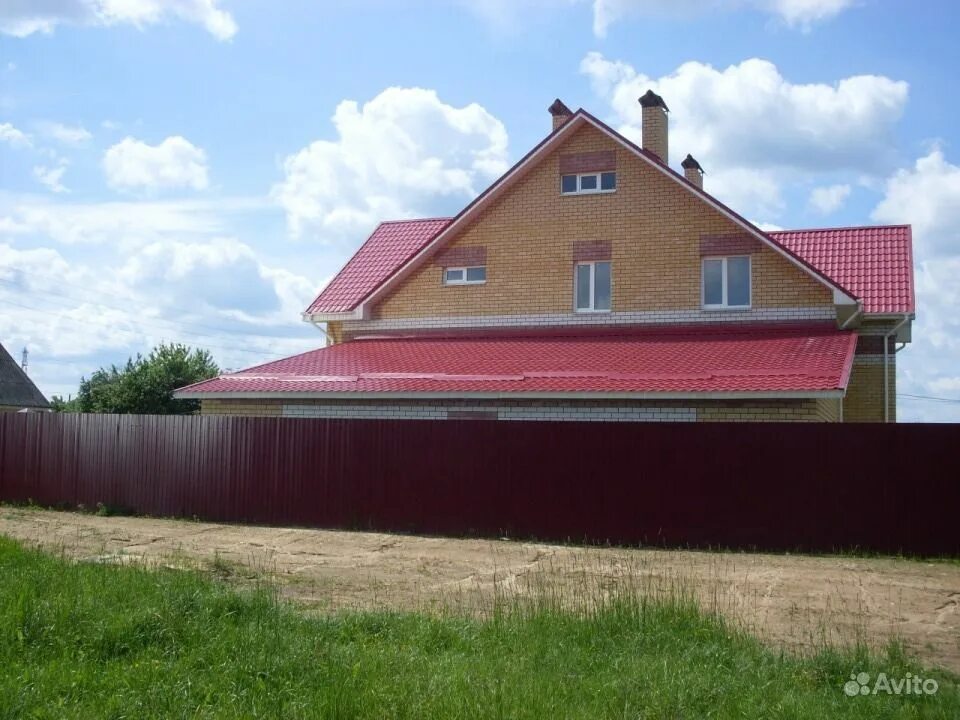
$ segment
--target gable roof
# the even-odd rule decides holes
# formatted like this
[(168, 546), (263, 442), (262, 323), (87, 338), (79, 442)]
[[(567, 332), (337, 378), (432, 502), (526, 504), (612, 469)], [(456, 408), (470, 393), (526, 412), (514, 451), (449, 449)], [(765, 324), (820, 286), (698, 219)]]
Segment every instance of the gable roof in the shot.
[[(423, 245), (348, 310), (330, 309), (318, 297), (304, 315), (305, 320), (350, 319), (363, 319), (365, 306), (373, 302), (408, 275), (447, 241), (453, 239), (460, 228), (464, 227), (497, 197), (520, 179), (554, 148), (585, 124), (592, 125), (644, 161), (695, 195), (801, 269), (834, 291), (834, 301), (838, 303), (854, 304), (857, 299), (855, 295), (715, 198), (667, 166), (654, 154), (638, 146), (581, 108), (566, 122), (548, 135), (502, 176), (479, 195)], [(332, 304), (331, 309), (343, 306)]]
[(1, 344), (0, 347), (0, 406), (24, 408), (49, 408), (49, 403), (43, 395)]
[(176, 391), (177, 398), (232, 397), (431, 397), (484, 398), (535, 397), (619, 398), (790, 397), (839, 396), (846, 389), (858, 334), (839, 330), (831, 323), (774, 326), (746, 325), (731, 327), (654, 329), (538, 334), (501, 332), (489, 335), (466, 334), (425, 337), (373, 337), (349, 341), (202, 382)]
[(862, 300), (864, 313), (887, 314), (913, 313), (915, 309), (911, 227), (907, 225), (888, 226), (831, 228), (769, 232), (770, 236), (856, 294)]

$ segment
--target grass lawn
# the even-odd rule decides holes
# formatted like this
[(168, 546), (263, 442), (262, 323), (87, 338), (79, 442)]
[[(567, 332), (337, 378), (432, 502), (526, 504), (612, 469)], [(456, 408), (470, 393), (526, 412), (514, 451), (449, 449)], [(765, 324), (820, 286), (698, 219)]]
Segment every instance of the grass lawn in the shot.
[[(0, 536), (0, 718), (116, 718), (225, 717), (314, 718), (706, 718), (960, 718), (960, 694), (955, 678), (914, 666), (894, 646), (881, 656), (862, 650), (825, 650), (805, 658), (782, 655), (699, 611), (683, 598), (652, 602), (629, 596), (566, 611), (547, 595), (526, 603), (500, 603), (486, 620), (408, 613), (349, 613), (310, 618), (277, 599), (269, 587), (240, 592), (197, 572), (77, 563), (29, 549)], [(902, 678), (909, 672), (939, 681), (937, 695), (875, 695), (849, 698), (842, 690), (852, 671)]]

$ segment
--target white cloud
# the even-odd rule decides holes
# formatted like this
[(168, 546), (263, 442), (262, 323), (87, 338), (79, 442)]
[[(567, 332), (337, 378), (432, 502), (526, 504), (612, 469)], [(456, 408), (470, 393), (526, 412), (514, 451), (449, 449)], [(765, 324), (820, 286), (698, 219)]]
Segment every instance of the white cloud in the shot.
[(56, 122), (47, 122), (39, 124), (40, 130), (47, 136), (63, 144), (70, 145), (81, 145), (89, 141), (92, 137), (91, 133), (82, 126), (71, 126)]
[(832, 18), (855, 4), (855, 0), (593, 0), (593, 32), (599, 37), (603, 37), (611, 25), (630, 16), (646, 17), (653, 16), (688, 17), (717, 12), (726, 12), (748, 9), (768, 14), (789, 26), (809, 30), (812, 24)]
[(174, 19), (201, 25), (218, 40), (229, 40), (238, 30), (232, 15), (218, 7), (220, 0), (11, 0), (0, 5), (0, 33), (21, 37), (25, 37), (37, 32), (50, 33), (60, 24), (88, 26), (110, 26), (120, 24), (131, 24), (140, 29), (146, 26)]
[[(949, 162), (940, 148), (934, 148), (925, 156), (918, 158), (912, 167), (900, 169), (886, 180), (883, 198), (870, 215), (874, 221), (886, 223), (909, 223), (913, 226), (917, 317), (913, 331), (913, 341), (898, 357), (900, 381), (898, 392), (935, 397), (956, 397), (957, 369), (960, 365), (960, 284), (956, 281), (960, 274), (960, 209), (960, 167)], [(960, 404), (901, 398), (899, 403), (902, 419), (919, 420), (960, 421)]]
[(818, 213), (824, 215), (830, 214), (841, 208), (849, 196), (851, 191), (850, 185), (846, 184), (837, 184), (835, 185), (816, 187), (811, 191), (808, 203), (811, 208)]
[(52, 192), (57, 193), (65, 193), (70, 191), (62, 183), (63, 176), (69, 164), (66, 159), (61, 159), (56, 166), (34, 166), (32, 171), (35, 179), (46, 187)]
[[(778, 201), (780, 184), (811, 173), (845, 171), (868, 175), (887, 172), (894, 160), (891, 136), (907, 102), (908, 84), (881, 76), (864, 75), (845, 78), (835, 83), (796, 84), (783, 77), (775, 65), (766, 60), (750, 59), (723, 69), (692, 61), (659, 78), (647, 77), (625, 62), (609, 60), (593, 51), (581, 61), (581, 71), (589, 77), (596, 92), (610, 103), (618, 129), (633, 140), (641, 140), (641, 109), (637, 100), (648, 88), (663, 96), (670, 109), (670, 155), (675, 161), (691, 152), (707, 171), (707, 189), (725, 200), (741, 199), (744, 195), (756, 197), (756, 205), (737, 205), (738, 211), (761, 215)], [(725, 176), (740, 181), (747, 176), (747, 188), (725, 181)]]
[(443, 198), (456, 198), (458, 204), (468, 200), (507, 168), (507, 133), (502, 123), (476, 102), (459, 108), (442, 103), (434, 90), (390, 87), (363, 105), (351, 100), (340, 102), (332, 119), (338, 136), (336, 140), (317, 140), (284, 160), (284, 180), (273, 187), (272, 195), (286, 211), (290, 231), (297, 236), (312, 228), (329, 234), (368, 228), (379, 220), (435, 213)]
[(0, 123), (0, 140), (14, 148), (19, 148), (30, 147), (32, 143), (30, 136), (18, 129), (10, 123)]
[(208, 186), (208, 171), (206, 155), (203, 149), (195, 146), (181, 136), (170, 136), (155, 147), (129, 136), (107, 150), (103, 159), (103, 167), (109, 186), (119, 189), (130, 189), (141, 188), (149, 190), (186, 187), (201, 190)]
[(883, 199), (871, 214), (873, 220), (886, 223), (912, 223), (914, 230), (918, 253), (922, 258), (949, 255), (960, 255), (960, 167), (947, 161), (941, 149), (935, 148), (927, 155), (916, 160), (913, 168), (901, 169), (887, 180)]

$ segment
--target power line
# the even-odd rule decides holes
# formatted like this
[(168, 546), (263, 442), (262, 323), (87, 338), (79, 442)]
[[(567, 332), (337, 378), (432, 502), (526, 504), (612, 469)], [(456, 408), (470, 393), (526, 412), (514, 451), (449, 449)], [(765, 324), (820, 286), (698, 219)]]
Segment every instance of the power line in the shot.
[(919, 395), (904, 393), (897, 393), (897, 397), (938, 402), (953, 403), (960, 404), (960, 398), (950, 398), (931, 396)]

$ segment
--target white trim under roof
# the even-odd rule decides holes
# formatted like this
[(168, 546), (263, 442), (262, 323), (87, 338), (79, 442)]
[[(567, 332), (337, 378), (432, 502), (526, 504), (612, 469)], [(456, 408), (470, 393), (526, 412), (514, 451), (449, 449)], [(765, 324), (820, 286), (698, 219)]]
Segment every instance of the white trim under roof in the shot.
[(202, 391), (174, 391), (175, 399), (221, 400), (226, 399), (270, 399), (313, 400), (354, 399), (358, 400), (383, 399), (431, 400), (436, 399), (475, 399), (498, 400), (521, 399), (606, 400), (628, 400), (645, 401), (668, 400), (748, 400), (842, 398), (846, 391), (839, 389), (829, 390), (708, 392), (419, 392), (295, 391), (232, 391), (228, 392)]
[(714, 209), (813, 278), (833, 291), (833, 303), (839, 305), (857, 305), (858, 301), (823, 275), (797, 258), (749, 222), (735, 214), (704, 191), (697, 188), (663, 164), (648, 157), (622, 136), (601, 124), (581, 108), (571, 118), (525, 158), (491, 186), (442, 230), (423, 248), (377, 287), (352, 311), (340, 313), (302, 313), (305, 321), (360, 320), (369, 318), (370, 307), (388, 291), (412, 272), (443, 243), (468, 224), (504, 191), (522, 177), (540, 159), (586, 122), (600, 131), (688, 191), (696, 195)]

